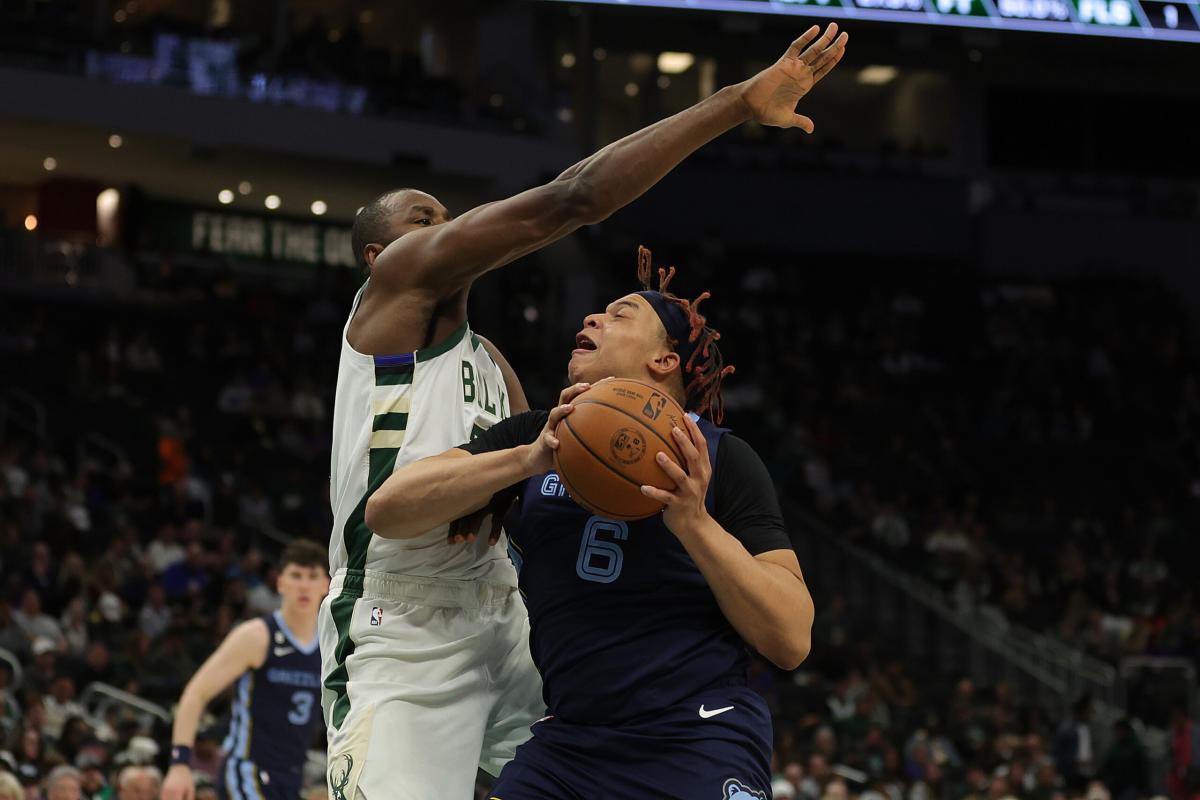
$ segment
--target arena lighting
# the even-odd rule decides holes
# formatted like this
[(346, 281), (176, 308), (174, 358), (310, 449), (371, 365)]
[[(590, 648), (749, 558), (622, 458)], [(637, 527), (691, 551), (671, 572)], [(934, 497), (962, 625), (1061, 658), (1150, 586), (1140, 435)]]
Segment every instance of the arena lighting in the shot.
[(273, 210), (280, 208), (281, 204), (281, 200), (279, 196), (274, 194), (269, 194), (264, 200), (264, 204), (268, 209)]
[(692, 66), (695, 60), (693, 53), (682, 52), (664, 51), (659, 54), (657, 60), (657, 66), (659, 71), (666, 74), (679, 74), (684, 72)]
[(57, 167), (57, 160), (53, 157), (46, 157), (43, 161), (43, 168), (47, 171), (54, 171)]
[(238, 185), (237, 191), (244, 196), (249, 194), (252, 190), (252, 184), (248, 181), (241, 181)]
[(857, 80), (860, 84), (875, 85), (881, 85), (886, 84), (895, 79), (898, 73), (897, 68), (893, 66), (873, 65), (868, 65), (860, 70), (857, 75)]
[(38, 218), (32, 214), (28, 214), (24, 220), (24, 226), (27, 231), (32, 231), (36, 229), (38, 225)]
[(229, 204), (233, 202), (234, 198), (234, 193), (228, 189), (223, 189), (218, 194), (218, 201), (222, 204)]
[(316, 200), (311, 203), (310, 209), (313, 214), (319, 216), (325, 214), (327, 210), (327, 204), (321, 200)]
[(119, 149), (123, 144), (123, 138), (118, 134), (113, 134), (108, 137), (108, 145), (113, 149)]
[(101, 246), (108, 246), (115, 243), (119, 235), (119, 213), (121, 197), (118, 189), (110, 187), (98, 193), (96, 200), (97, 243)]

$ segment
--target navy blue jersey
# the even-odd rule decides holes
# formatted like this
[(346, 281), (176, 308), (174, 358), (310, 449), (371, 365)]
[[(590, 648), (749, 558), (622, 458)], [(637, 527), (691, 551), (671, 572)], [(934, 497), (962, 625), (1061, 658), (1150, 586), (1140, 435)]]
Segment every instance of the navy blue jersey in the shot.
[[(544, 696), (550, 713), (565, 720), (598, 724), (625, 722), (668, 708), (709, 689), (745, 684), (749, 653), (741, 637), (723, 615), (706, 580), (676, 536), (663, 523), (661, 514), (630, 523), (596, 516), (573, 501), (553, 471), (525, 481), (517, 505), (506, 521), (511, 553), (519, 571), (519, 587), (529, 609), (531, 655), (543, 678)], [(714, 468), (706, 502), (711, 515), (753, 554), (790, 547), (769, 476), (761, 461), (745, 443), (703, 420), (699, 421)], [(545, 412), (529, 412), (502, 422), (463, 449), (481, 453), (534, 440), (545, 422)]]
[(292, 773), (298, 779), (317, 728), (322, 722), (320, 699), (320, 657), (317, 638), (307, 644), (300, 643), (285, 624), (278, 611), (261, 617), (268, 626), (269, 640), (266, 658), (261, 666), (242, 675), (236, 685), (230, 730), (223, 747), (228, 758), (252, 763), (260, 770), (268, 770), (281, 780)]

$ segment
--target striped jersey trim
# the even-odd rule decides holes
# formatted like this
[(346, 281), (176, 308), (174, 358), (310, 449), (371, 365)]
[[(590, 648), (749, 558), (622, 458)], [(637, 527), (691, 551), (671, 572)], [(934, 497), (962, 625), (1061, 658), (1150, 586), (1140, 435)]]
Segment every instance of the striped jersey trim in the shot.
[[(348, 569), (339, 596), (331, 602), (330, 611), (338, 636), (334, 654), (337, 665), (326, 678), (323, 686), (335, 695), (331, 711), (331, 725), (339, 729), (352, 707), (346, 688), (348, 673), (346, 663), (356, 646), (350, 635), (352, 613), (358, 598), (362, 597), (362, 582), (368, 549), (372, 534), (365, 524), (365, 508), (368, 499), (393, 471), (399, 451), (397, 447), (373, 447), (369, 450), (368, 489), (349, 517), (343, 529), (343, 538), (346, 549)], [(405, 435), (403, 431), (382, 431), (372, 435), (372, 440), (383, 434)]]
[(376, 367), (383, 366), (390, 366), (402, 364), (412, 364), (414, 360), (414, 353), (404, 353), (393, 355), (377, 355), (372, 357)]
[(449, 352), (462, 342), (468, 331), (466, 320), (444, 340), (428, 348), (411, 353), (373, 356), (374, 384), (372, 431), (368, 443), (368, 478), (365, 492), (347, 519), (342, 530), (343, 545), (346, 553), (346, 570), (341, 592), (330, 602), (330, 611), (338, 637), (334, 650), (335, 667), (324, 680), (323, 686), (334, 695), (329, 723), (339, 729), (352, 708), (347, 689), (347, 660), (354, 653), (356, 645), (350, 635), (351, 621), (357, 600), (362, 597), (362, 581), (372, 534), (365, 524), (365, 509), (368, 499), (393, 472), (400, 449), (404, 444), (412, 402), (413, 385), (416, 364), (429, 361)]

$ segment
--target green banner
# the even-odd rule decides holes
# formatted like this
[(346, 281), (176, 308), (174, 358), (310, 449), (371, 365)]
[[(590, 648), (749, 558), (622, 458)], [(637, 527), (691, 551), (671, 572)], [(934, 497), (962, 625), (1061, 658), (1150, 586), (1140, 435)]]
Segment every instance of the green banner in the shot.
[(170, 251), (217, 255), (268, 262), (354, 267), (350, 224), (317, 222), (300, 218), (256, 214), (188, 206), (167, 202), (151, 201), (146, 212), (146, 239), (149, 246)]

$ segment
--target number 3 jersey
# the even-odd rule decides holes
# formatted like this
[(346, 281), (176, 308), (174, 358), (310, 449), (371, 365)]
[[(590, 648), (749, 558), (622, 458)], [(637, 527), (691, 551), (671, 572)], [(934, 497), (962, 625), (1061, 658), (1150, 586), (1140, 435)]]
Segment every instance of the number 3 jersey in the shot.
[[(529, 608), (531, 653), (542, 678), (549, 713), (569, 721), (609, 725), (645, 717), (712, 688), (745, 684), (749, 649), (721, 611), (703, 575), (659, 514), (630, 523), (596, 516), (573, 501), (553, 471), (512, 486), (519, 500), (505, 522), (521, 593)], [(744, 441), (700, 419), (713, 467), (706, 503), (709, 513), (753, 555), (790, 547), (771, 479), (761, 460)], [(501, 422), (462, 448), (473, 453), (501, 450), (535, 441), (547, 419), (547, 411), (531, 411)]]
[(320, 679), (321, 659), (316, 637), (309, 643), (300, 643), (285, 624), (278, 611), (262, 617), (270, 632), (266, 660), (256, 669), (247, 671), (236, 683), (230, 728), (222, 748), (226, 755), (225, 769), (235, 774), (224, 776), (234, 784), (241, 785), (243, 766), (248, 762), (261, 771), (268, 771), (278, 782), (298, 779), (316, 730), (322, 723), (320, 700)]

